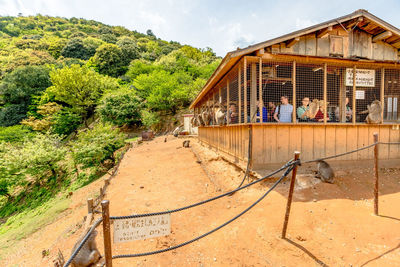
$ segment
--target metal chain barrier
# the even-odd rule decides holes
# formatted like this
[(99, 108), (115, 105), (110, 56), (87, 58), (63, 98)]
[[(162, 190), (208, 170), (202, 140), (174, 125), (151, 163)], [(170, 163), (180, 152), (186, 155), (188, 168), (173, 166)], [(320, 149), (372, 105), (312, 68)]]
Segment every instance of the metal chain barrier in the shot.
[[(261, 201), (280, 183), (292, 170), (296, 164), (301, 164), (297, 161), (295, 162), (291, 162), (284, 174), (271, 186), (272, 187), (265, 192), (261, 197), (240, 213), (231, 219), (215, 228), (197, 237), (190, 240), (174, 246), (167, 248), (159, 250), (148, 252), (134, 254), (130, 254), (116, 255), (112, 256), (112, 259), (122, 258), (135, 257), (147, 256), (162, 253), (169, 251), (188, 245), (209, 235), (213, 233), (234, 221), (243, 215), (255, 206)], [(285, 164), (285, 166), (287, 165), (289, 164)]]
[(400, 142), (380, 142), (377, 144), (390, 145), (400, 145)]
[(152, 216), (157, 215), (170, 214), (178, 212), (198, 206), (202, 205), (207, 203), (218, 199), (232, 194), (236, 192), (244, 189), (262, 181), (294, 165), (299, 163), (300, 162), (295, 162), (291, 160), (280, 168), (269, 174), (244, 186), (235, 189), (219, 195), (212, 198), (195, 203), (187, 206), (172, 210), (170, 210), (159, 212), (150, 213), (142, 214), (136, 214), (124, 216), (110, 216), (111, 221), (112, 220), (116, 220), (125, 219), (136, 218)]
[(94, 223), (85, 236), (82, 240), (78, 247), (77, 247), (71, 255), (69, 259), (64, 265), (63, 267), (65, 267), (69, 266), (72, 262), (73, 260), (77, 255), (84, 245), (89, 238), (91, 234), (95, 229), (102, 221), (102, 218), (99, 218), (98, 220), (94, 222)]

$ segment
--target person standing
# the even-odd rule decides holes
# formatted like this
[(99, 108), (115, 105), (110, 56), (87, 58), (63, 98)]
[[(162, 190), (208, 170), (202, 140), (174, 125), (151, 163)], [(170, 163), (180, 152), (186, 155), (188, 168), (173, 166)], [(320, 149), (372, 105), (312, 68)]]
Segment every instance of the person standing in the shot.
[(292, 120), (293, 106), (290, 104), (287, 96), (282, 96), (280, 100), (281, 100), (281, 105), (278, 106), (275, 110), (274, 117), (275, 121), (284, 123), (288, 123), (292, 122)]
[(310, 101), (308, 97), (304, 97), (302, 101), (302, 106), (299, 106), (297, 109), (297, 116), (300, 122), (301, 121), (308, 121), (309, 119), (309, 118), (306, 111), (309, 110), (309, 103)]

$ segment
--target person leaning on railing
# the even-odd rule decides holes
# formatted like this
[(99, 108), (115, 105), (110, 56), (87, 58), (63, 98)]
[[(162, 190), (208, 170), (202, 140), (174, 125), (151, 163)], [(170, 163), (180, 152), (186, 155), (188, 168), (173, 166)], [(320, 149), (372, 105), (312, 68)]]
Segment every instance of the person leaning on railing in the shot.
[(260, 122), (261, 121), (260, 116), (260, 110), (262, 110), (262, 122), (268, 122), (268, 113), (267, 109), (264, 105), (262, 99), (261, 101), (257, 100), (257, 107), (256, 122)]
[(288, 123), (292, 122), (292, 120), (293, 106), (290, 104), (287, 96), (282, 96), (281, 99), (281, 105), (278, 106), (275, 110), (274, 117), (275, 121), (284, 123)]

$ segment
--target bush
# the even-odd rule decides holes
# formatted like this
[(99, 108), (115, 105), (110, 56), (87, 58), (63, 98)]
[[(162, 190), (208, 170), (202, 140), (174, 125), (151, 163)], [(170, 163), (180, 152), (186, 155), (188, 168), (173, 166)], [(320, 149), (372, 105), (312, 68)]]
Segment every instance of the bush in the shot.
[(142, 123), (147, 129), (151, 129), (153, 130), (160, 121), (158, 114), (151, 112), (147, 110), (142, 110), (141, 114), (142, 118)]
[(10, 126), (18, 124), (20, 121), (26, 117), (27, 109), (27, 107), (23, 104), (10, 104), (0, 109), (0, 126)]
[(11, 143), (22, 142), (23, 140), (28, 138), (28, 139), (32, 138), (35, 134), (26, 127), (25, 127), (21, 125), (14, 125), (16, 126), (4, 127), (0, 127), (0, 143), (3, 142), (7, 142)]
[(68, 135), (70, 134), (77, 129), (80, 124), (82, 120), (82, 116), (81, 116), (70, 109), (64, 108), (62, 110), (55, 114), (52, 120), (53, 124), (51, 128), (51, 132), (60, 135)]
[(127, 124), (134, 124), (140, 122), (140, 111), (143, 105), (141, 100), (136, 94), (134, 90), (125, 88), (107, 93), (101, 98), (100, 103), (97, 108), (97, 112), (102, 120), (110, 122), (116, 125), (121, 126)]
[(78, 164), (82, 164), (82, 168), (86, 168), (100, 165), (104, 160), (109, 159), (115, 161), (113, 155), (114, 151), (124, 146), (124, 141), (125, 137), (117, 128), (113, 128), (111, 124), (98, 124), (92, 129), (88, 129), (79, 133), (78, 134), (77, 139), (72, 145), (73, 157), (74, 161)]

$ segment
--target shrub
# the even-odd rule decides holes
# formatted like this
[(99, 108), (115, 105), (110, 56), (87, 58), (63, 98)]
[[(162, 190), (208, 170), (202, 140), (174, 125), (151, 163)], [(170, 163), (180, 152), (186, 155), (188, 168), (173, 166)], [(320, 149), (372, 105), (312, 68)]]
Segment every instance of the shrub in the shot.
[(134, 90), (124, 88), (119, 90), (107, 93), (101, 98), (100, 103), (97, 108), (97, 112), (103, 121), (107, 121), (120, 126), (127, 124), (134, 124), (140, 122), (140, 111), (143, 105), (141, 100), (136, 94)]
[(124, 146), (124, 135), (117, 128), (113, 128), (111, 124), (98, 124), (92, 129), (88, 129), (79, 133), (78, 132), (77, 140), (72, 144), (73, 158), (76, 163), (81, 164), (85, 168), (100, 165), (104, 160), (109, 159), (115, 161), (113, 154), (114, 151)]
[(5, 127), (0, 127), (0, 143), (3, 142), (7, 142), (12, 143), (21, 142), (25, 139), (31, 139), (35, 134), (26, 127), (22, 125), (13, 125), (15, 126)]
[(154, 130), (156, 126), (160, 121), (160, 119), (157, 113), (151, 112), (147, 110), (142, 110), (141, 114), (142, 118), (142, 123), (147, 129), (151, 129)]

